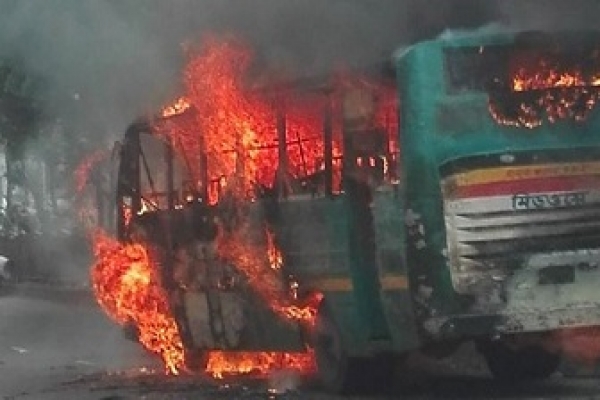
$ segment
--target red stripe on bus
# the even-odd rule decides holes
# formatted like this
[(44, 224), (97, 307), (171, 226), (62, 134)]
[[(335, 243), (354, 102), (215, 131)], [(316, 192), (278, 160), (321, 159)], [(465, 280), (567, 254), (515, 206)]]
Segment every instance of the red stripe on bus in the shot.
[(508, 195), (522, 193), (538, 193), (551, 192), (572, 191), (586, 189), (600, 189), (600, 177), (596, 176), (574, 176), (570, 177), (541, 178), (513, 181), (497, 182), (457, 187), (455, 197), (460, 198), (478, 197)]

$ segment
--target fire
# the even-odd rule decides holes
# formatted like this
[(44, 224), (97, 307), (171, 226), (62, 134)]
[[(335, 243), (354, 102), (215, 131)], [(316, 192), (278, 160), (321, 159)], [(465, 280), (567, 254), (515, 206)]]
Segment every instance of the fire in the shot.
[(92, 284), (97, 301), (109, 316), (119, 324), (134, 324), (138, 329), (140, 343), (150, 351), (161, 356), (169, 373), (177, 374), (183, 366), (183, 347), (176, 323), (171, 314), (166, 293), (162, 287), (156, 263), (152, 259), (149, 249), (142, 243), (122, 244), (100, 232), (96, 232), (93, 237), (96, 262), (92, 270)]
[(161, 115), (164, 117), (170, 117), (182, 114), (191, 107), (190, 103), (185, 97), (181, 97), (172, 104), (163, 108)]
[(217, 239), (217, 252), (223, 260), (227, 260), (245, 275), (254, 291), (262, 296), (264, 300), (271, 308), (275, 312), (283, 318), (312, 325), (320, 298), (311, 299), (305, 307), (293, 304), (289, 288), (284, 285), (279, 269), (268, 268), (269, 260), (265, 260), (268, 250), (255, 245), (251, 241), (248, 226), (244, 226), (228, 234), (221, 233)]
[[(328, 83), (334, 88), (331, 95), (293, 93), (283, 85), (272, 93), (250, 87), (247, 81), (253, 53), (242, 43), (233, 39), (224, 40), (212, 37), (205, 41), (201, 51), (191, 58), (185, 70), (185, 106), (195, 112), (158, 122), (158, 131), (168, 136), (190, 165), (196, 181), (201, 181), (200, 155), (204, 153), (208, 160), (208, 178), (213, 184), (210, 204), (216, 203), (219, 190), (214, 190), (214, 185), (220, 188), (219, 183), (226, 182), (227, 187), (236, 191), (235, 197), (250, 199), (257, 186), (272, 188), (283, 164), (278, 158), (278, 123), (285, 122), (287, 153), (287, 176), (278, 178), (303, 178), (311, 176), (323, 169), (324, 153), (322, 120), (326, 108), (330, 107), (335, 115), (340, 115), (340, 98), (342, 92), (350, 87), (364, 87), (374, 91), (378, 99), (375, 112), (376, 125), (387, 130), (390, 141), (390, 153), (397, 153), (398, 145), (396, 136), (397, 122), (397, 106), (394, 86), (373, 82), (345, 73), (337, 76)], [(333, 118), (333, 142), (335, 182), (334, 187), (339, 190), (341, 168), (342, 128), (340, 118)], [(282, 120), (278, 121), (278, 112)]]
[(276, 369), (292, 369), (306, 373), (315, 371), (314, 351), (310, 350), (305, 353), (287, 353), (265, 352), (258, 353), (246, 352), (231, 353), (214, 351), (216, 352), (211, 352), (207, 367), (208, 372), (217, 378), (221, 378), (227, 375), (246, 373), (254, 373), (264, 376)]
[(273, 234), (270, 229), (266, 229), (267, 241), (267, 253), (270, 267), (274, 270), (279, 271), (283, 265), (283, 257), (281, 251), (277, 247), (275, 243), (275, 239)]
[[(96, 260), (92, 273), (93, 288), (98, 302), (111, 318), (121, 325), (133, 323), (139, 331), (139, 340), (148, 350), (161, 356), (169, 373), (176, 374), (184, 369), (183, 347), (177, 326), (168, 306), (167, 295), (161, 285), (156, 263), (151, 258), (149, 249), (141, 243), (121, 244), (100, 232), (94, 234), (94, 245)], [(227, 374), (254, 373), (264, 375), (274, 368), (292, 368), (306, 373), (314, 370), (313, 353), (309, 351), (305, 353), (239, 352), (228, 352), (214, 351), (209, 354), (206, 371), (217, 378)], [(302, 307), (279, 304), (275, 305), (282, 314), (291, 319), (300, 320), (312, 320), (316, 313), (316, 306), (320, 298), (315, 296), (312, 304)], [(272, 280), (270, 285), (277, 285)]]
[[(600, 98), (600, 71), (591, 72), (584, 67), (550, 54), (542, 55), (533, 53), (531, 54), (520, 54), (516, 63), (509, 72), (509, 83), (511, 94), (507, 95), (514, 104), (506, 105), (506, 99), (500, 100), (491, 96), (489, 107), (490, 113), (497, 122), (503, 125), (532, 128), (538, 127), (546, 120), (551, 123), (561, 120), (570, 119), (577, 121), (585, 120)], [(598, 65), (598, 60), (591, 59), (593, 65)]]
[[(264, 243), (257, 243), (243, 205), (255, 200), (257, 186), (273, 188), (276, 178), (293, 179), (308, 177), (324, 169), (323, 112), (329, 106), (339, 115), (339, 104), (330, 97), (309, 95), (292, 97), (284, 92), (269, 96), (259, 90), (250, 88), (247, 81), (252, 55), (248, 48), (238, 41), (209, 38), (197, 55), (191, 58), (184, 72), (186, 93), (173, 104), (164, 108), (155, 130), (164, 135), (185, 160), (194, 182), (206, 186), (210, 204), (229, 205), (227, 211), (237, 222), (232, 229), (221, 228), (214, 243), (218, 257), (236, 268), (276, 315), (294, 324), (300, 324), (309, 329), (314, 325), (317, 309), (322, 297), (319, 293), (301, 293), (298, 283), (291, 277), (284, 276), (284, 259), (271, 231), (266, 230)], [(148, 245), (144, 243), (121, 244), (97, 232), (94, 236), (96, 260), (92, 273), (94, 291), (102, 308), (119, 324), (133, 323), (139, 330), (141, 343), (150, 351), (160, 355), (169, 373), (178, 373), (184, 370), (184, 349), (177, 325), (169, 306), (169, 295), (162, 284), (158, 266)], [(211, 351), (208, 356), (207, 372), (218, 378), (227, 374), (250, 373), (265, 374), (274, 368), (290, 368), (305, 372), (314, 371), (314, 355), (308, 348), (306, 353), (238, 352)], [(379, 103), (375, 118), (378, 124), (393, 131), (397, 128), (394, 88), (381, 86), (377, 89), (384, 100)], [(341, 190), (342, 127), (339, 120), (333, 120), (334, 190)], [(282, 121), (274, 110), (278, 109), (285, 122), (287, 161), (280, 161), (278, 151)], [(344, 77), (338, 84), (340, 91), (347, 85), (367, 85), (365, 81)], [(397, 151), (396, 135), (391, 135), (390, 151)], [(153, 212), (151, 205), (144, 203), (144, 212)], [(285, 165), (288, 176), (277, 176)], [(129, 211), (126, 222), (137, 217)], [(206, 160), (206, 171), (201, 171), (204, 156)], [(203, 178), (204, 173), (208, 178), (208, 184)]]
[[(161, 286), (156, 263), (152, 259), (150, 250), (141, 243), (122, 244), (100, 232), (95, 232), (94, 237), (94, 250), (96, 262), (92, 271), (93, 288), (98, 302), (108, 315), (120, 325), (134, 324), (139, 332), (139, 340), (148, 350), (161, 356), (165, 364), (168, 373), (177, 374), (184, 370), (184, 357), (183, 346), (176, 323), (171, 314), (167, 299), (167, 294)], [(209, 353), (206, 371), (217, 378), (229, 374), (252, 373), (264, 375), (274, 368), (291, 368), (307, 373), (314, 370), (313, 353), (309, 351), (305, 353), (239, 352), (228, 352), (214, 351)], [(279, 305), (281, 313), (297, 320), (309, 320), (315, 317), (317, 301), (321, 298), (315, 297), (312, 303), (304, 307)]]

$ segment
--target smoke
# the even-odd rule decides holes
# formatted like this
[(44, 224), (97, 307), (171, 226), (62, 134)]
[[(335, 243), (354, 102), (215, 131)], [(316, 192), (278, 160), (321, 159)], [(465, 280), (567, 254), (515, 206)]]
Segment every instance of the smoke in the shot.
[(530, 1), (514, 0), (506, 0), (498, 3), (497, 8), (497, 19), (507, 26), (516, 30), (547, 30), (582, 29), (597, 29), (597, 22), (600, 15), (600, 3), (593, 0), (575, 0), (571, 1), (557, 0)]
[(173, 0), (168, 2), (159, 0), (44, 0), (0, 0), (0, 55), (21, 59), (27, 69), (46, 79), (44, 99), (48, 111), (74, 123), (80, 129), (94, 135), (120, 134), (128, 123), (141, 113), (152, 111), (175, 96), (180, 87), (180, 72), (185, 61), (182, 45), (196, 42), (207, 32), (236, 34), (251, 44), (268, 67), (304, 74), (319, 73), (339, 64), (362, 65), (388, 58), (395, 48), (413, 41), (434, 36), (449, 28), (473, 28), (498, 20), (520, 29), (592, 26), (599, 14), (600, 6), (596, 1), (578, 0), (571, 2), (551, 0), (489, 2), (484, 0), (331, 0)]
[(159, 47), (142, 27), (118, 12), (111, 2), (100, 2), (71, 0), (42, 2), (5, 0), (2, 6), (3, 12), (0, 18), (0, 48), (7, 57), (19, 59), (31, 73), (42, 78), (45, 82), (43, 96), (46, 114), (55, 115), (84, 131), (93, 131), (97, 135), (121, 126), (135, 115), (158, 103), (172, 84), (178, 72), (177, 59), (173, 59), (172, 54)]
[(83, 132), (94, 135), (120, 134), (128, 123), (141, 113), (152, 111), (175, 96), (180, 87), (180, 72), (185, 61), (182, 45), (195, 43), (206, 33), (232, 33), (239, 36), (256, 49), (259, 58), (271, 68), (289, 70), (293, 73), (320, 73), (338, 64), (362, 65), (388, 58), (395, 47), (418, 38), (435, 34), (447, 26), (474, 27), (490, 19), (490, 7), (477, 0), (434, 1), (424, 2), (413, 0), (332, 0), (328, 1), (306, 0), (175, 0), (166, 2), (157, 0), (46, 0), (42, 2), (31, 0), (0, 0), (0, 55), (21, 59), (27, 70), (45, 78), (44, 104), (48, 112), (72, 123)]
[[(432, 37), (449, 28), (473, 29), (498, 19), (521, 29), (555, 25), (561, 17), (575, 25), (580, 17), (592, 22), (599, 6), (593, 1), (579, 1), (590, 5), (586, 8), (569, 6), (553, 0), (550, 8), (545, 0), (491, 2), (486, 0), (220, 0), (0, 0), (0, 59), (15, 59), (28, 72), (43, 79), (41, 98), (44, 112), (53, 121), (59, 120), (71, 136), (98, 143), (109, 144), (121, 137), (127, 125), (140, 115), (153, 112), (177, 96), (181, 90), (181, 74), (186, 61), (185, 48), (198, 43), (207, 33), (236, 35), (251, 45), (261, 66), (293, 75), (321, 74), (340, 65), (359, 66), (373, 64), (389, 58), (395, 49), (414, 41)], [(38, 151), (44, 146), (56, 149), (47, 139), (50, 128), (42, 132), (42, 142), (34, 145)]]

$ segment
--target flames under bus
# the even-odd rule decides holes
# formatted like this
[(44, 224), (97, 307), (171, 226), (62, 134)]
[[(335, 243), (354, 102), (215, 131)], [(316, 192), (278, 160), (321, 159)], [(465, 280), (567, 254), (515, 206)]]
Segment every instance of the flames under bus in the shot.
[[(397, 54), (392, 71), (378, 71), (374, 78), (392, 91), (393, 113), (381, 119), (382, 102), (391, 101), (374, 85), (360, 85), (338, 91), (323, 83), (306, 82), (284, 89), (296, 96), (312, 96), (320, 107), (311, 141), (294, 137), (286, 118), (293, 110), (293, 102), (272, 102), (273, 142), (256, 145), (252, 158), (247, 148), (230, 149), (233, 159), (231, 176), (210, 176), (214, 155), (200, 142), (197, 157), (187, 157), (176, 142), (161, 139), (165, 121), (195, 112), (131, 125), (123, 145), (118, 194), (120, 239), (144, 239), (162, 247), (163, 280), (188, 354), (200, 354), (210, 349), (296, 351), (314, 348), (319, 379), (332, 390), (350, 390), (372, 371), (385, 378), (398, 357), (417, 349), (435, 356), (447, 355), (461, 342), (476, 341), (493, 374), (502, 378), (540, 378), (550, 375), (558, 366), (561, 349), (553, 339), (557, 332), (600, 326), (600, 168), (600, 116), (595, 106), (600, 94), (600, 35), (588, 32), (573, 34), (479, 34), (442, 38), (414, 45)], [(265, 301), (265, 287), (252, 282), (244, 257), (220, 257), (214, 245), (221, 246), (221, 255), (247, 251), (255, 256), (254, 262), (275, 270), (280, 309)], [(281, 317), (281, 304), (305, 306), (315, 293), (321, 297), (314, 327), (300, 320)], [(271, 160), (270, 180), (243, 186), (244, 170), (258, 158)], [(281, 264), (274, 269), (267, 252), (279, 251)], [(197, 162), (200, 182), (189, 173)]]

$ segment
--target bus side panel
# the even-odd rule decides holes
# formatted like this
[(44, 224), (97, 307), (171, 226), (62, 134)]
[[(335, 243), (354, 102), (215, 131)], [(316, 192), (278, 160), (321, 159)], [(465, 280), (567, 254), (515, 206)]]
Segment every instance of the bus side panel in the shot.
[(430, 165), (436, 161), (436, 143), (432, 133), (435, 129), (435, 104), (442, 95), (441, 90), (445, 86), (439, 70), (441, 63), (440, 45), (432, 42), (421, 45), (412, 49), (399, 59), (397, 65), (399, 89), (402, 94), (400, 109), (401, 134), (400, 139), (403, 159), (402, 180), (405, 192), (406, 257), (411, 288), (419, 309), (419, 319), (425, 319), (431, 313), (451, 314), (460, 310), (460, 306), (454, 293), (444, 254), (443, 208), (439, 184), (439, 172)]
[(404, 218), (402, 201), (399, 185), (384, 185), (374, 192), (372, 208), (373, 212), (375, 240), (377, 245), (377, 254), (379, 271), (380, 291), (381, 300), (389, 331), (392, 338), (394, 351), (401, 352), (412, 350), (420, 345), (409, 286), (408, 271), (405, 258)]
[(347, 199), (342, 195), (331, 198), (327, 197), (297, 196), (282, 200), (278, 203), (277, 236), (284, 256), (286, 272), (298, 280), (301, 291), (322, 293), (329, 313), (340, 330), (345, 348), (349, 351), (350, 356), (368, 356), (368, 338), (370, 330), (369, 322), (360, 311), (362, 302), (375, 300), (357, 296), (351, 273), (352, 263), (350, 256), (348, 240), (349, 224)]

